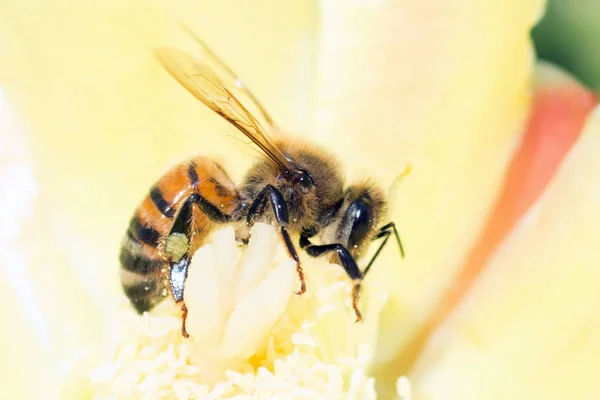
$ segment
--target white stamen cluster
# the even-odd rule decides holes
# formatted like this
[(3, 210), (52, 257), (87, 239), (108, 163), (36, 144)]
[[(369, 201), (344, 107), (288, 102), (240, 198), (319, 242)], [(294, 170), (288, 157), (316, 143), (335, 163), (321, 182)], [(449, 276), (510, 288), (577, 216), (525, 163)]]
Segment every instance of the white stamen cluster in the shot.
[(263, 224), (255, 224), (248, 248), (240, 249), (235, 243), (233, 229), (227, 228), (215, 233), (211, 244), (204, 245), (194, 255), (186, 284), (185, 299), (189, 312), (187, 329), (191, 336), (188, 340), (181, 337), (179, 311), (171, 302), (166, 302), (155, 311), (140, 318), (127, 311), (123, 331), (118, 340), (102, 357), (101, 362), (81, 367), (65, 387), (64, 398), (113, 399), (117, 398), (144, 399), (375, 399), (374, 380), (367, 375), (376, 338), (379, 312), (386, 300), (386, 292), (372, 284), (365, 284), (361, 304), (365, 322), (357, 324), (350, 303), (351, 283), (340, 266), (329, 264), (322, 260), (302, 259), (307, 279), (307, 292), (300, 296), (292, 294), (299, 284), (294, 262), (288, 257), (273, 227)]

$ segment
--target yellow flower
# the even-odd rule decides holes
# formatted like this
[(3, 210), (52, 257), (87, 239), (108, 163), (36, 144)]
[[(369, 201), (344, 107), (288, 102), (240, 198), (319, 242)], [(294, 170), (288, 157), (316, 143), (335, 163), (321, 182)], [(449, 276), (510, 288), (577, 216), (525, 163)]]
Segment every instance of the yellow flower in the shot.
[(103, 348), (94, 361), (81, 368), (66, 386), (62, 398), (175, 398), (179, 399), (198, 398), (274, 398), (375, 399), (374, 380), (366, 374), (372, 360), (377, 330), (378, 315), (387, 297), (379, 285), (368, 285), (362, 290), (367, 300), (362, 305), (365, 324), (354, 324), (353, 309), (349, 305), (351, 286), (339, 266), (303, 260), (311, 290), (304, 296), (293, 296), (298, 281), (294, 264), (280, 242), (273, 227), (263, 224), (253, 226), (249, 247), (243, 251), (237, 248), (233, 229), (229, 227), (216, 233), (211, 244), (205, 245), (195, 253), (186, 285), (185, 299), (189, 314), (186, 327), (191, 339), (182, 339), (180, 312), (172, 303), (163, 304), (162, 310), (142, 317), (133, 316), (130, 310), (125, 311), (123, 327), (108, 352)]
[[(152, 58), (150, 49), (160, 43), (185, 47), (172, 20), (182, 17), (213, 46), (252, 87), (281, 125), (317, 141), (339, 154), (352, 178), (371, 173), (387, 187), (406, 161), (413, 166), (390, 216), (400, 227), (408, 257), (400, 263), (395, 252), (387, 250), (368, 279), (371, 285), (381, 285), (390, 296), (377, 321), (376, 337), (365, 341), (377, 346), (372, 369), (358, 374), (366, 389), (372, 376), (380, 399), (393, 396), (399, 375), (408, 374), (415, 399), (595, 398), (599, 396), (595, 373), (600, 356), (598, 319), (597, 226), (599, 164), (596, 155), (600, 118), (595, 112), (541, 197), (514, 229), (509, 225), (483, 256), (471, 252), (484, 235), (524, 132), (531, 100), (534, 59), (528, 33), (543, 11), (543, 1), (363, 1), (277, 2), (272, 0), (209, 2), (84, 1), (62, 0), (55, 2), (4, 2), (0, 8), (2, 110), (0, 140), (1, 264), (4, 278), (0, 282), (5, 324), (0, 340), (3, 356), (1, 398), (51, 397), (59, 391), (64, 377), (97, 344), (114, 333), (121, 296), (116, 257), (121, 236), (135, 204), (167, 165), (199, 152), (221, 155), (237, 182), (250, 162), (238, 145), (219, 133), (232, 131), (175, 84)], [(154, 316), (132, 322), (141, 328), (152, 324)], [(406, 380), (399, 381), (400, 391), (406, 391)], [(354, 336), (350, 327), (342, 334)]]

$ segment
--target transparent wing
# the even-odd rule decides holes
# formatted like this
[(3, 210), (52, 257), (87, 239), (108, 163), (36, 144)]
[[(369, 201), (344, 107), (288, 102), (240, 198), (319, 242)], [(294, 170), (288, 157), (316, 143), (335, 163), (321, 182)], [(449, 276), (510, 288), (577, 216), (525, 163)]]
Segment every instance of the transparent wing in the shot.
[(181, 29), (195, 41), (199, 47), (198, 50), (201, 58), (207, 62), (217, 73), (227, 86), (229, 88), (234, 87), (245, 95), (247, 99), (256, 109), (261, 115), (270, 127), (274, 127), (275, 125), (274, 121), (270, 115), (249, 88), (244, 85), (242, 81), (222, 59), (190, 28), (181, 22), (179, 25)]
[[(156, 47), (154, 51), (155, 56), (167, 71), (185, 88), (194, 96), (233, 125), (244, 134), (271, 160), (284, 169), (290, 169), (290, 164), (283, 154), (274, 144), (260, 123), (236, 97), (228, 88), (223, 80), (205, 60), (197, 58), (186, 52), (170, 47)], [(251, 96), (250, 91), (244, 91)]]

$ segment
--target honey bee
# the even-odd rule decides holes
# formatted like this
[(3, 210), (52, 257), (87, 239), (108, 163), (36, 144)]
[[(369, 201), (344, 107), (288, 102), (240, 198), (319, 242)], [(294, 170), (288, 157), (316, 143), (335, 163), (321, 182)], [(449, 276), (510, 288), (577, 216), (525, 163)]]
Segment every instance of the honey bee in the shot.
[[(276, 130), (273, 120), (250, 90), (246, 88), (226, 64), (201, 40), (188, 30), (200, 47), (200, 56), (196, 57), (175, 48), (159, 47), (153, 51), (161, 65), (186, 89), (195, 97), (238, 129), (259, 149), (263, 157), (249, 169), (241, 186), (237, 186), (218, 163), (210, 158), (201, 156), (175, 166), (160, 178), (137, 208), (129, 224), (120, 252), (121, 280), (124, 291), (137, 311), (141, 313), (150, 309), (170, 294), (182, 310), (182, 334), (187, 337), (185, 325), (187, 310), (183, 298), (186, 277), (192, 255), (205, 241), (215, 227), (229, 223), (235, 224), (237, 238), (242, 242), (247, 241), (248, 229), (255, 221), (263, 221), (275, 226), (290, 257), (295, 261), (300, 286), (296, 294), (304, 294), (306, 287), (303, 272), (296, 248), (289, 234), (299, 235), (299, 245), (311, 258), (328, 255), (332, 261), (341, 265), (353, 282), (352, 305), (357, 321), (363, 320), (358, 305), (362, 281), (393, 232), (403, 258), (404, 253), (398, 232), (393, 221), (382, 225), (386, 210), (385, 192), (368, 180), (345, 187), (340, 166), (333, 155), (310, 144), (281, 134), (268, 135)], [(355, 261), (364, 253), (371, 242), (381, 239), (380, 245), (362, 272)], [(262, 125), (245, 104), (257, 110), (266, 125)], [(322, 244), (312, 244), (311, 239), (319, 235)]]

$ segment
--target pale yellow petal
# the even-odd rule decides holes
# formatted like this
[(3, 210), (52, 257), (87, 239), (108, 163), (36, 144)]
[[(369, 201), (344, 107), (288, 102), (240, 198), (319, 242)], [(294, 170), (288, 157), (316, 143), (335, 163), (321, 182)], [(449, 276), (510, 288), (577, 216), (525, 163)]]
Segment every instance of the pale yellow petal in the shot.
[(240, 355), (244, 357), (250, 357), (256, 349), (266, 338), (287, 305), (289, 299), (292, 295), (297, 278), (294, 261), (288, 259), (278, 265), (275, 269), (271, 270), (263, 281), (244, 296), (231, 314), (227, 323), (219, 352), (224, 357), (231, 357), (231, 355)]
[[(308, 285), (313, 289), (302, 296), (292, 295), (298, 279), (294, 261), (290, 258), (281, 241), (269, 240), (277, 232), (271, 225), (255, 224), (250, 233), (250, 249), (253, 241), (263, 241), (261, 247), (266, 254), (258, 256), (256, 249), (249, 255), (236, 247), (231, 226), (215, 233), (213, 240), (195, 253), (186, 283), (185, 300), (189, 315), (187, 327), (191, 337), (182, 338), (180, 312), (174, 304), (165, 302), (154, 312), (140, 317), (127, 310), (120, 310), (121, 322), (111, 341), (72, 373), (62, 392), (64, 399), (108, 398), (147, 399), (152, 398), (209, 399), (273, 398), (332, 399), (375, 399), (374, 380), (368, 373), (372, 358), (379, 314), (387, 297), (382, 288), (367, 283), (362, 291), (368, 301), (361, 304), (365, 322), (355, 325), (350, 304), (351, 283), (340, 268), (322, 259), (302, 259)], [(219, 303), (220, 287), (224, 279), (230, 279), (228, 286), (235, 289), (237, 280), (246, 276), (238, 269), (235, 275), (220, 275), (223, 259), (217, 253), (228, 247), (235, 264), (260, 262), (264, 265), (253, 267), (255, 271), (264, 267), (265, 276), (248, 290), (245, 296), (231, 295), (239, 300), (232, 311)], [(198, 294), (212, 287), (212, 293), (206, 296)], [(215, 338), (205, 334), (207, 329), (217, 333)], [(213, 318), (214, 312), (222, 316), (220, 320)], [(267, 249), (268, 244), (277, 249)]]
[(597, 151), (600, 146), (600, 110), (598, 107), (590, 118), (582, 136), (567, 156), (547, 190), (504, 243), (487, 269), (463, 303), (432, 339), (414, 371), (413, 388), (417, 399), (436, 399), (592, 399), (600, 397), (597, 372), (600, 368), (600, 290), (600, 259), (598, 251), (600, 196), (600, 159)]
[[(21, 249), (10, 256), (19, 257), (18, 268), (2, 260), (2, 268), (17, 270), (28, 289), (24, 292), (11, 283), (2, 284), (0, 301), (24, 317), (15, 318), (11, 328), (20, 339), (0, 342), (0, 352), (11, 355), (4, 360), (5, 365), (47, 365), (56, 367), (57, 375), (46, 375), (58, 384), (59, 369), (67, 372), (84, 348), (106, 334), (105, 325), (117, 308), (121, 292), (118, 276), (118, 256), (120, 241), (135, 207), (156, 179), (171, 164), (198, 153), (214, 154), (238, 179), (254, 154), (222, 133), (234, 131), (183, 90), (152, 57), (152, 46), (171, 45), (194, 51), (194, 47), (177, 29), (178, 18), (188, 24), (228, 61), (283, 125), (303, 131), (310, 106), (312, 62), (315, 45), (315, 3), (286, 3), (270, 0), (246, 1), (122, 1), (61, 0), (49, 2), (35, 1), (7, 1), (0, 3), (0, 86), (13, 115), (20, 123), (19, 135), (37, 192), (34, 200), (11, 198), (10, 206), (29, 204), (25, 221), (20, 221), (20, 234), (11, 243), (0, 237), (9, 249)], [(25, 368), (13, 368), (3, 378), (17, 389), (52, 393), (51, 387), (25, 385), (13, 376)], [(34, 398), (9, 391), (5, 398)], [(39, 342), (43, 332), (47, 340), (45, 350)], [(28, 181), (12, 174), (22, 186)]]
[[(501, 182), (505, 168), (518, 141), (527, 108), (533, 55), (528, 32), (542, 11), (543, 0), (434, 2), (405, 1), (354, 1), (326, 0), (321, 3), (322, 41), (319, 56), (318, 135), (340, 154), (354, 176), (372, 174), (387, 186), (407, 162), (414, 168), (402, 185), (392, 218), (398, 224), (407, 254), (405, 261), (400, 260), (397, 249), (387, 248), (384, 260), (375, 265), (372, 279), (386, 282), (393, 294), (382, 321), (379, 358), (381, 362), (391, 362), (399, 356), (428, 314), (440, 294), (448, 285), (480, 230)], [(387, 380), (389, 388), (393, 386), (402, 365), (393, 363), (382, 368), (391, 374)]]
[(262, 224), (258, 224), (253, 227), (253, 234), (254, 240), (250, 242), (244, 253), (239, 269), (240, 276), (238, 277), (236, 292), (238, 300), (245, 296), (247, 292), (263, 279), (267, 272), (268, 267), (275, 256), (275, 252), (277, 248), (276, 244), (279, 239), (269, 227)]

